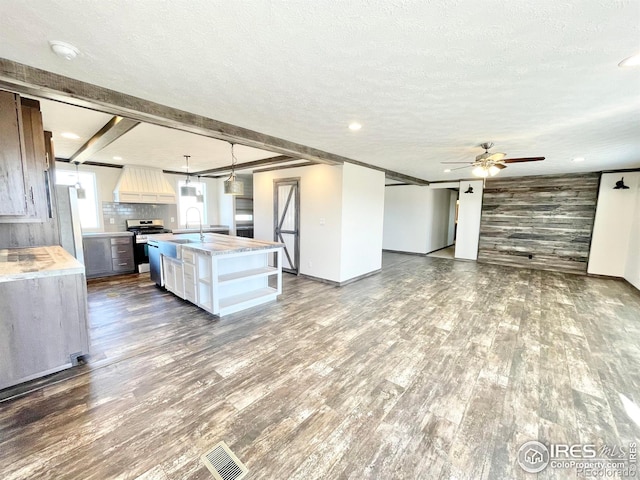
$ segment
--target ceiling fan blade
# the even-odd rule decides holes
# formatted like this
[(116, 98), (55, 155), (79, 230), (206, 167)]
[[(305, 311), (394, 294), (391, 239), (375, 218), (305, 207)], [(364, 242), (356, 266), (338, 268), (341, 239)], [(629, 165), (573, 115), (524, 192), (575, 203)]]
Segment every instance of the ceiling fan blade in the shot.
[(507, 166), (500, 163), (496, 163), (495, 165), (494, 163), (494, 166), (500, 169), (504, 169), (508, 167)]
[(492, 154), (486, 159), (490, 160), (495, 161), (501, 161), (506, 155), (505, 153), (501, 153), (497, 152)]
[(545, 157), (531, 157), (527, 158), (516, 158), (503, 160), (500, 162), (505, 163), (520, 163), (524, 162), (541, 161), (545, 159)]
[(451, 169), (451, 171), (453, 171), (466, 168), (469, 168), (473, 165), (466, 165), (468, 166), (464, 166)]
[(442, 164), (471, 164), (474, 162), (439, 162)]

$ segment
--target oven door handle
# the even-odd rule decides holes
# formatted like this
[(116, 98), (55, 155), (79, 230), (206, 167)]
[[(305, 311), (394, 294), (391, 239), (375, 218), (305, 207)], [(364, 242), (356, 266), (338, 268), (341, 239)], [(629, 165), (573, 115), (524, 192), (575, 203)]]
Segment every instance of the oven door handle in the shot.
[(152, 243), (147, 243), (147, 245), (148, 247), (159, 248), (158, 245), (150, 244)]

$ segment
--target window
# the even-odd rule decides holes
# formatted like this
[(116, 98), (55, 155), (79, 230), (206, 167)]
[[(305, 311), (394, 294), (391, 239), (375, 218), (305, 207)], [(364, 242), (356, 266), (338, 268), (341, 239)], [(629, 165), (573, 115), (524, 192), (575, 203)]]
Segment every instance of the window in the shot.
[(198, 182), (190, 181), (188, 186), (195, 189), (196, 195), (182, 195), (182, 188), (187, 186), (186, 181), (178, 181), (179, 201), (179, 222), (180, 226), (194, 228), (198, 227), (201, 221), (203, 225), (206, 224), (206, 184), (202, 182)]
[(56, 169), (56, 184), (72, 186), (79, 182), (81, 186), (85, 191), (85, 198), (78, 198), (78, 207), (81, 227), (84, 229), (96, 229), (100, 228), (100, 217), (98, 209), (98, 204), (96, 182), (96, 175), (92, 172), (78, 172), (78, 174), (74, 171)]

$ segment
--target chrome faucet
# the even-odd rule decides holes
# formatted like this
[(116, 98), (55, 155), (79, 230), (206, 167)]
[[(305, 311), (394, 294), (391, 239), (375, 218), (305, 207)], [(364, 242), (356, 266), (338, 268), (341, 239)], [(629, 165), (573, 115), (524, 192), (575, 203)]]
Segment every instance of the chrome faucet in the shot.
[(193, 209), (197, 211), (198, 215), (199, 223), (200, 236), (200, 240), (203, 244), (205, 238), (204, 235), (203, 230), (202, 219), (200, 214), (200, 210), (193, 206), (188, 208), (187, 209), (185, 213), (185, 228), (188, 229), (188, 217), (189, 211)]

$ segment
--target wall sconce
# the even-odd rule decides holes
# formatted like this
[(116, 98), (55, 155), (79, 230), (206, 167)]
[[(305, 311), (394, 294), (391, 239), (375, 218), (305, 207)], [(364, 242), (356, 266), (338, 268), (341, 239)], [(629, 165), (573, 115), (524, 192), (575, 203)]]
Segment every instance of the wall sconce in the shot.
[(616, 182), (616, 187), (615, 185), (614, 189), (627, 189), (631, 188), (627, 186), (624, 184), (624, 177), (622, 177), (621, 180)]
[(463, 193), (469, 193), (473, 194), (474, 192), (473, 193), (473, 188), (469, 183), (468, 189)]

